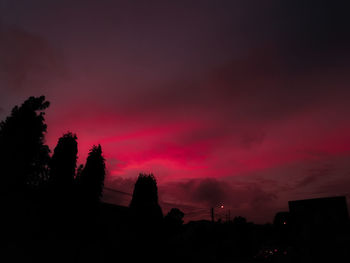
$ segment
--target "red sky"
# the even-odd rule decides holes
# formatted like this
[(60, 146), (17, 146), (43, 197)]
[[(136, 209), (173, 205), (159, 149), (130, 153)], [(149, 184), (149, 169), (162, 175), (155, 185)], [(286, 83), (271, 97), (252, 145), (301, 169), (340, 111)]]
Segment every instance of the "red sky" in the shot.
[[(287, 210), (288, 200), (335, 195), (349, 195), (350, 180), (349, 63), (349, 6), (341, 2), (326, 3), (318, 1), (248, 1), (146, 1), (73, 1), (18, 1), (0, 0), (0, 119), (5, 118), (13, 106), (21, 103), (29, 96), (45, 95), (51, 104), (46, 116), (48, 126), (47, 143), (53, 149), (59, 137), (68, 130), (77, 133), (79, 146), (79, 162), (83, 163), (91, 144), (101, 143), (107, 161), (108, 173), (105, 186), (132, 193), (134, 180), (140, 172), (153, 172), (158, 180), (159, 192), (164, 212), (175, 205), (187, 212), (186, 219), (209, 218), (210, 207), (224, 204), (223, 214), (230, 209), (232, 216), (241, 215), (257, 223), (271, 222), (276, 211)], [(104, 200), (128, 206), (130, 197), (105, 191)]]

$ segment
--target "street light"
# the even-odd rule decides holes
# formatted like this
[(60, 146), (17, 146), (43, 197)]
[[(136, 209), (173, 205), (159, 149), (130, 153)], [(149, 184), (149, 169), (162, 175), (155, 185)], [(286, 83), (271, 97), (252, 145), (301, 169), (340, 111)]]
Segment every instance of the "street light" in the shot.
[[(212, 207), (211, 210), (211, 217), (213, 223), (215, 221), (214, 216), (214, 207)], [(221, 209), (225, 208), (224, 207), (224, 205), (222, 204), (218, 207)]]

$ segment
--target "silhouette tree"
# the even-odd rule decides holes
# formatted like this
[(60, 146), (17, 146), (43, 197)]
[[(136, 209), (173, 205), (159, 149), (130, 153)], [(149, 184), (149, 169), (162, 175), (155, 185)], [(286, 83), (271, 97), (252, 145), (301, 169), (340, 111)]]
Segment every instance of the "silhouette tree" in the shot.
[(177, 208), (172, 208), (164, 218), (164, 221), (166, 225), (171, 232), (175, 232), (182, 228), (183, 222), (184, 213), (180, 210)]
[(20, 107), (16, 106), (13, 108), (10, 116), (0, 123), (0, 156), (2, 173), (1, 193), (8, 193), (16, 189), (20, 191), (29, 186), (37, 186), (46, 179), (50, 151), (47, 145), (44, 144), (44, 138), (47, 128), (44, 117), (44, 112), (49, 106), (49, 102), (45, 100), (44, 96), (38, 97), (29, 97)]
[(156, 180), (152, 173), (149, 175), (145, 174), (140, 174), (135, 184), (134, 190), (132, 198), (130, 205), (130, 208), (136, 217), (144, 221), (149, 222), (156, 222), (162, 219), (163, 217), (162, 211), (158, 203), (158, 192)]
[(184, 214), (180, 209), (176, 208), (172, 208), (165, 217), (164, 219), (170, 223), (171, 224), (178, 225), (182, 225), (184, 221), (183, 220)]
[(83, 198), (84, 202), (93, 203), (98, 203), (102, 195), (102, 191), (104, 186), (105, 172), (106, 174), (105, 167), (105, 160), (102, 154), (102, 150), (100, 145), (96, 146), (93, 146), (89, 153), (86, 163), (84, 167), (80, 166), (80, 174), (77, 178), (77, 183), (80, 190), (81, 198)]
[(76, 218), (75, 211), (74, 181), (76, 168), (77, 156), (78, 149), (77, 146), (77, 138), (75, 134), (69, 132), (60, 137), (59, 139), (49, 164), (49, 183), (47, 188), (48, 192), (44, 193), (47, 195), (46, 201), (44, 201), (45, 207), (48, 213), (45, 221), (47, 221), (48, 227), (52, 227), (56, 234), (62, 235), (66, 235), (72, 231), (71, 227), (72, 223), (72, 217)]
[(71, 191), (73, 186), (76, 168), (77, 156), (78, 151), (77, 144), (77, 138), (75, 134), (68, 132), (61, 137), (58, 141), (57, 146), (55, 147), (53, 155), (50, 161), (50, 181), (53, 186), (61, 191)]

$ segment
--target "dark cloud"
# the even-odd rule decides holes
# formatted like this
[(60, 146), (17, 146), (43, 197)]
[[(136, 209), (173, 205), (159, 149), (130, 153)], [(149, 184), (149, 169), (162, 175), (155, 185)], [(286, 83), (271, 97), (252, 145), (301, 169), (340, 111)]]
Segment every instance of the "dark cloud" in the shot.
[[(318, 194), (323, 196), (340, 195), (344, 195), (350, 198), (350, 174), (349, 172), (345, 174), (344, 174), (337, 178), (332, 179), (332, 178), (328, 179), (326, 182), (321, 184), (315, 191)], [(350, 203), (347, 204), (350, 205)]]
[(218, 207), (223, 204), (227, 209), (232, 209), (233, 213), (252, 217), (253, 215), (252, 211), (262, 211), (274, 206), (273, 204), (277, 197), (277, 192), (265, 191), (264, 186), (255, 182), (238, 182), (240, 181), (231, 182), (210, 178), (206, 178), (202, 179), (195, 179), (184, 182), (172, 183), (165, 184), (160, 186), (160, 195), (163, 199), (171, 199), (174, 203), (187, 204), (192, 204), (195, 208), (205, 207), (209, 208), (205, 212), (208, 212), (210, 207)]
[(55, 77), (62, 75), (64, 71), (62, 57), (56, 49), (52, 47), (48, 41), (42, 37), (36, 34), (30, 33), (23, 29), (17, 26), (8, 25), (0, 21), (0, 65), (1, 87), (10, 90), (8, 91), (22, 89), (26, 90), (31, 89), (31, 90), (45, 87)]
[[(346, 84), (349, 80), (347, 72), (349, 68), (342, 68), (326, 66), (315, 69), (306, 70), (304, 66), (296, 71), (292, 67), (279, 48), (275, 50), (268, 48), (264, 50), (252, 49), (250, 55), (243, 56), (239, 59), (233, 59), (228, 63), (219, 67), (207, 69), (200, 76), (196, 76), (186, 79), (171, 80), (158, 87), (141, 91), (129, 100), (143, 108), (143, 114), (150, 116), (156, 116), (160, 119), (167, 119), (169, 115), (175, 118), (189, 119), (193, 117), (212, 121), (219, 126), (225, 126), (223, 130), (232, 132), (232, 129), (241, 129), (243, 125), (247, 126), (250, 122), (264, 124), (287, 119), (306, 112), (327, 107), (334, 100), (338, 101), (337, 108), (347, 104), (344, 98), (350, 94)], [(138, 109), (128, 108), (129, 114)], [(256, 133), (264, 133), (263, 130)]]
[[(226, 209), (231, 209), (233, 214), (238, 214), (248, 216), (252, 219), (257, 219), (252, 211), (257, 211), (264, 212), (263, 220), (266, 220), (266, 210), (269, 217), (273, 217), (273, 213), (271, 211), (277, 198), (277, 188), (275, 192), (264, 190), (262, 185), (257, 182), (242, 182), (236, 181), (233, 183), (211, 178), (205, 178), (203, 179), (195, 179), (182, 182), (158, 184), (159, 194), (159, 200), (165, 213), (173, 207), (179, 208), (186, 212), (186, 220), (191, 220), (195, 218), (209, 217), (210, 207), (219, 208), (220, 205), (224, 205)], [(114, 192), (107, 189), (104, 190), (103, 201), (114, 203), (121, 205), (129, 205), (131, 198), (127, 193), (132, 194), (136, 178), (129, 178), (113, 177), (106, 180), (105, 184), (106, 188), (118, 190)]]
[(330, 177), (335, 170), (336, 169), (332, 166), (334, 165), (324, 165), (323, 167), (319, 168), (310, 169), (308, 170), (306, 175), (304, 175), (302, 179), (297, 183), (296, 187), (305, 187), (311, 184), (313, 184), (326, 177)]
[(199, 203), (206, 204), (210, 206), (218, 206), (225, 201), (229, 199), (228, 193), (230, 192), (231, 188), (226, 184), (224, 184), (214, 179), (204, 179), (197, 181), (191, 181), (182, 185), (182, 187), (186, 192), (190, 193), (190, 200), (192, 200)]

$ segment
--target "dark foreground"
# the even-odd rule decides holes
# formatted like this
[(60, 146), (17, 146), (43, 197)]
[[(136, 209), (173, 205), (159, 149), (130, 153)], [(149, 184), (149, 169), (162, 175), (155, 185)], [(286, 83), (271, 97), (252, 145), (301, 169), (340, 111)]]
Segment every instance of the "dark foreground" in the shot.
[(237, 220), (223, 223), (219, 222), (199, 221), (183, 224), (175, 219), (156, 219), (147, 216), (147, 212), (143, 215), (133, 213), (129, 208), (105, 204), (97, 204), (92, 207), (79, 208), (75, 206), (52, 206), (48, 203), (39, 204), (29, 201), (9, 207), (3, 204), (3, 213), (1, 254), (2, 262), (139, 262), (322, 262), (326, 260), (330, 262), (349, 262), (350, 256), (350, 238), (348, 224), (344, 226), (330, 225), (318, 228), (297, 229), (290, 221), (288, 224), (258, 225)]

